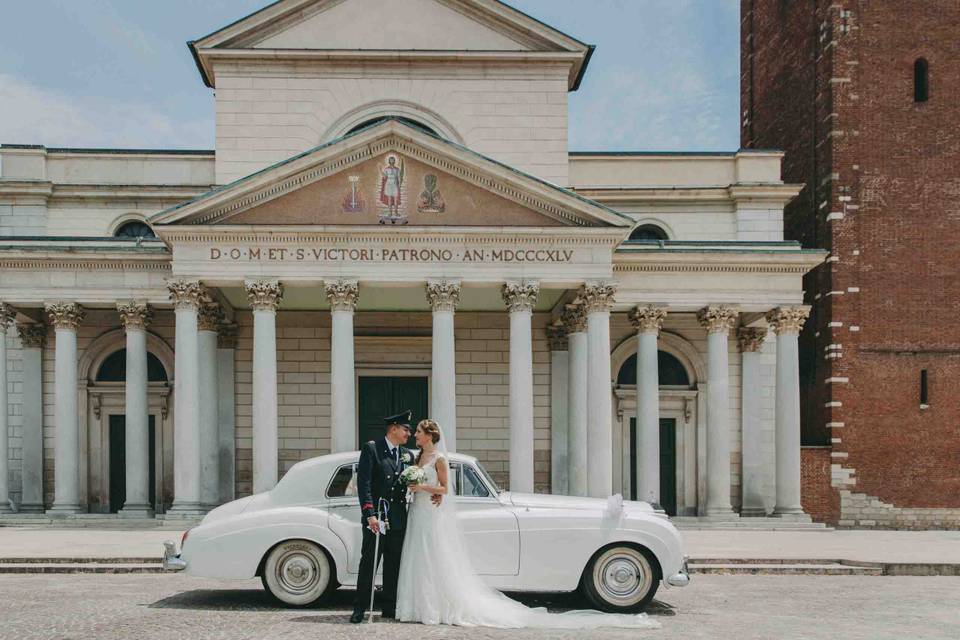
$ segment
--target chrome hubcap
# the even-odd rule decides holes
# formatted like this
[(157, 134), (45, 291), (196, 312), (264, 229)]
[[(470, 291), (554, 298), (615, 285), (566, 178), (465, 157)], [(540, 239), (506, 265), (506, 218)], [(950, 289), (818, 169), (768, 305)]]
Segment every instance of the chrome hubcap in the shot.
[(595, 565), (594, 578), (597, 589), (607, 602), (620, 606), (628, 606), (640, 601), (648, 591), (652, 583), (652, 578), (647, 562), (640, 553), (632, 549), (619, 548), (610, 550), (600, 557)]
[(277, 564), (276, 574), (278, 581), (287, 592), (294, 594), (301, 594), (310, 592), (316, 587), (321, 578), (321, 571), (316, 561), (309, 555), (297, 549), (286, 553)]

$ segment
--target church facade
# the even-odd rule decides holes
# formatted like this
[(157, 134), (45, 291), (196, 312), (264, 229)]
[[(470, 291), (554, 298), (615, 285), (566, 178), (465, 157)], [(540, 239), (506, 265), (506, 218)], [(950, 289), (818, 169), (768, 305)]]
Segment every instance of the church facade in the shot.
[[(806, 318), (801, 279), (826, 255), (783, 240), (783, 210), (801, 186), (782, 182), (780, 152), (684, 153), (571, 152), (567, 146), (567, 101), (586, 73), (593, 48), (495, 0), (283, 0), (189, 44), (203, 80), (215, 91), (216, 151), (67, 149), (5, 144), (0, 150), (0, 434), (0, 512), (194, 516), (233, 498), (270, 489), (297, 460), (355, 448), (379, 433), (380, 418), (406, 408), (442, 423), (452, 448), (476, 456), (501, 484), (513, 490), (603, 496), (614, 493), (655, 503), (672, 515), (720, 519), (772, 515), (802, 522), (797, 335)], [(373, 14), (392, 24), (389, 30), (367, 28)]]

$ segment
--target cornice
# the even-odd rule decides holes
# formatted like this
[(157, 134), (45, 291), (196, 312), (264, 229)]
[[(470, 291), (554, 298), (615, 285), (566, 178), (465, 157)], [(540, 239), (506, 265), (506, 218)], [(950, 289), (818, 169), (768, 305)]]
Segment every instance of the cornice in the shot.
[(42, 199), (49, 199), (53, 192), (53, 183), (49, 181), (33, 180), (12, 180), (0, 179), (0, 198), (5, 197), (34, 197)]
[(823, 261), (827, 252), (811, 251), (786, 251), (762, 253), (758, 252), (754, 253), (729, 251), (712, 253), (707, 249), (700, 251), (692, 251), (688, 253), (668, 253), (660, 251), (650, 251), (627, 254), (619, 252), (614, 255), (613, 273), (647, 272), (670, 272), (703, 273), (715, 272), (730, 273), (756, 273), (805, 274)]

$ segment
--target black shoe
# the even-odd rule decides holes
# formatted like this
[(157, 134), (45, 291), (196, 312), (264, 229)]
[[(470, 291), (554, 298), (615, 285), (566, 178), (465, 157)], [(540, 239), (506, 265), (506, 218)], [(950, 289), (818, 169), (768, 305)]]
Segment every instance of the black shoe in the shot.
[(396, 619), (396, 612), (393, 610), (384, 610), (381, 615), (381, 618), (386, 619)]
[(357, 624), (363, 622), (365, 612), (362, 610), (354, 610), (350, 618), (350, 623)]

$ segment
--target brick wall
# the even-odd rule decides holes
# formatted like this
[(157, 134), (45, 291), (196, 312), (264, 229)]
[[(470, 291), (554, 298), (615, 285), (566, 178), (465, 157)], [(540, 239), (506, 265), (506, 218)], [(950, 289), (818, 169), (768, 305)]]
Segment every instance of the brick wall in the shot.
[[(955, 239), (960, 232), (960, 182), (956, 170), (960, 155), (960, 107), (954, 97), (960, 89), (960, 46), (954, 34), (960, 10), (957, 2), (881, 3), (853, 0), (792, 3), (743, 0), (743, 146), (785, 148), (784, 178), (806, 183), (804, 191), (785, 211), (786, 237), (830, 250), (829, 261), (804, 282), (815, 308), (801, 339), (804, 442), (831, 443), (834, 485), (854, 495), (897, 509), (943, 509), (945, 523), (960, 504), (960, 407), (954, 400), (960, 390), (960, 334), (955, 318), (960, 286)], [(922, 55), (930, 62), (930, 101), (913, 102), (913, 62)], [(920, 370), (928, 370), (931, 397), (929, 409), (919, 407)], [(845, 511), (841, 521), (880, 521)], [(844, 510), (865, 508), (852, 496), (841, 504)]]
[(814, 521), (836, 525), (840, 511), (840, 497), (838, 492), (831, 484), (831, 466), (830, 447), (802, 447), (801, 452), (801, 503), (804, 511), (810, 515)]

